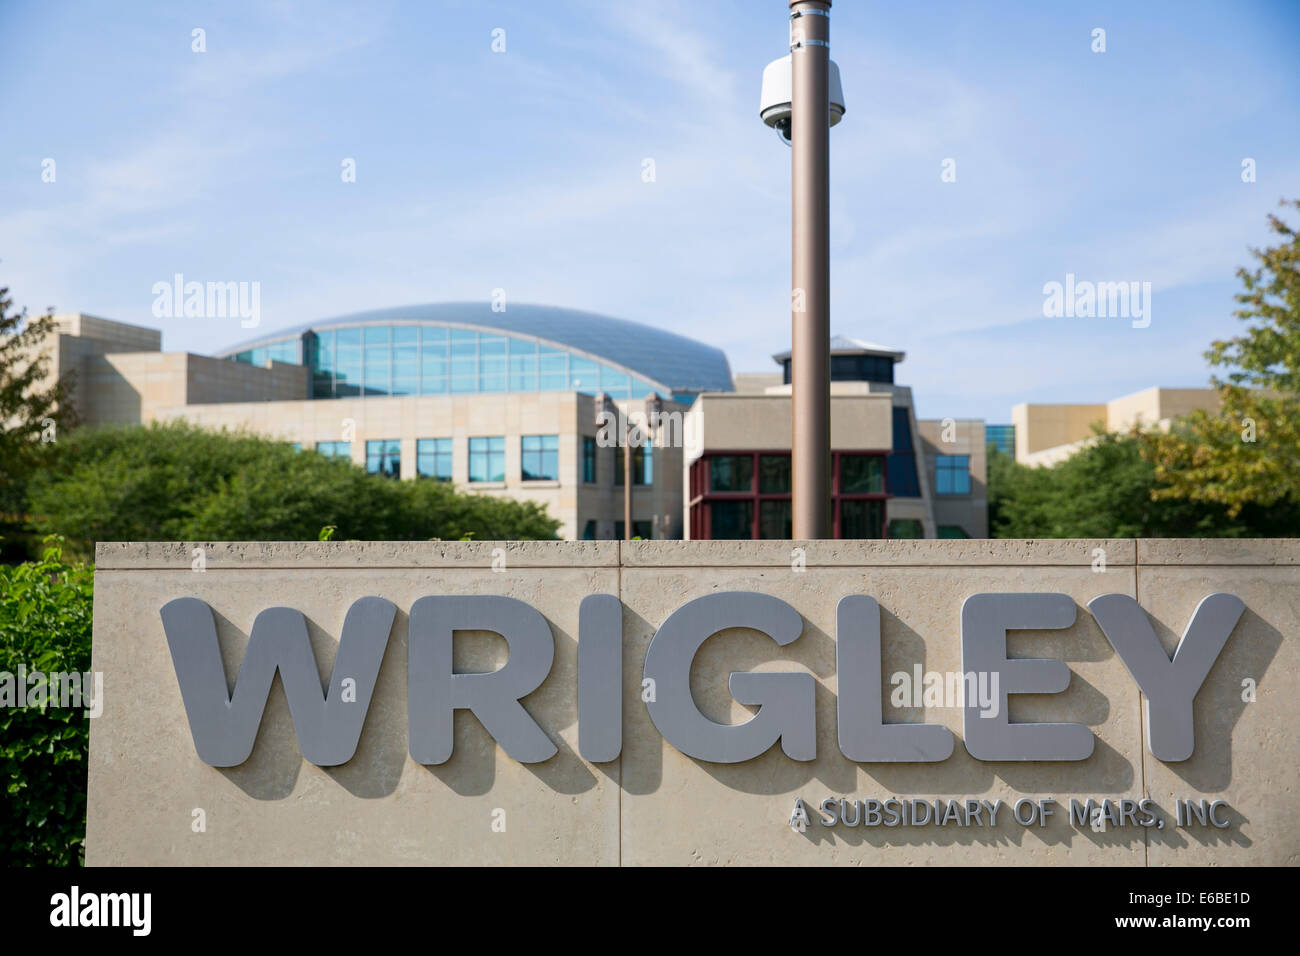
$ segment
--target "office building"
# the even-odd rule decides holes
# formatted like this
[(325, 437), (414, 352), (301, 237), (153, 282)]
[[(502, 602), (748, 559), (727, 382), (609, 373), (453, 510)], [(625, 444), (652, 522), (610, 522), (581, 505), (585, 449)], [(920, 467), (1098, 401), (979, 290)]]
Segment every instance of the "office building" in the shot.
[(1126, 432), (1135, 427), (1168, 429), (1173, 419), (1198, 410), (1214, 412), (1219, 408), (1218, 392), (1209, 388), (1171, 388), (1153, 387), (1103, 403), (1083, 404), (1018, 404), (1012, 410), (1015, 457), (1019, 463), (1034, 466), (1050, 465), (1065, 459), (1084, 447), (1094, 436), (1096, 427), (1108, 432)]
[[(840, 538), (883, 538), (987, 537), (984, 425), (973, 420), (917, 421), (910, 388), (895, 383), (895, 367), (905, 359), (902, 351), (837, 335), (831, 341), (832, 536)], [(687, 414), (684, 488), (687, 500), (686, 530), (689, 538), (788, 538), (790, 534), (791, 358), (788, 351), (773, 356), (780, 372), (737, 374), (735, 392), (700, 394)]]
[[(520, 305), (496, 312), (485, 302), (385, 308), (267, 333), (210, 356), (162, 351), (161, 332), (80, 314), (57, 316), (50, 374), (73, 374), (72, 399), (84, 425), (133, 424), (182, 419), (207, 428), (242, 429), (336, 457), (392, 479), (448, 481), (465, 490), (539, 502), (560, 521), (562, 538), (606, 539), (624, 536), (625, 429), (631, 424), (632, 535), (640, 538), (789, 537), (790, 354), (774, 356), (780, 371), (732, 376), (726, 356), (717, 348), (645, 325), (568, 309)], [(916, 420), (910, 389), (893, 382), (902, 352), (838, 336), (831, 350), (835, 536), (840, 537), (983, 537), (987, 535), (983, 422)]]

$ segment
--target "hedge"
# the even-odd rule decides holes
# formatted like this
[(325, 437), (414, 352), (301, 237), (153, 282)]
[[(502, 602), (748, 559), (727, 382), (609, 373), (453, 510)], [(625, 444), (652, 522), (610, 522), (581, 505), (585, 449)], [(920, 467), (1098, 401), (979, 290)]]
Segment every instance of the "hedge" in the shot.
[[(29, 681), (32, 674), (88, 673), (91, 665), (93, 568), (83, 563), (65, 563), (61, 538), (46, 537), (41, 559), (0, 568), (0, 783), (0, 863), (10, 866), (69, 866), (84, 862), (84, 847), (89, 719), (83, 706), (59, 706), (64, 702), (43, 700), (49, 690)], [(28, 676), (24, 706), (18, 706), (17, 682), (21, 667)]]

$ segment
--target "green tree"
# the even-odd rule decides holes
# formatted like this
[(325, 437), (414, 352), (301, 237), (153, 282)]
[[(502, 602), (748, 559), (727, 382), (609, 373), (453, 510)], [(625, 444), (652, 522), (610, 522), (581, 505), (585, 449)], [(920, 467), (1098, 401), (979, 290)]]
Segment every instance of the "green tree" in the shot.
[(96, 541), (204, 540), (319, 540), (323, 526), (335, 526), (334, 540), (397, 540), (458, 539), (469, 533), (479, 539), (552, 539), (560, 524), (535, 503), (457, 492), (451, 485), (429, 481), (399, 481), (368, 474), (349, 462), (294, 450), (290, 445), (249, 434), (206, 430), (181, 421), (165, 424), (77, 430), (44, 449), (45, 459), (29, 485), (29, 507), (37, 527), (62, 534), (86, 554)]
[[(9, 865), (74, 865), (82, 860), (84, 842), (89, 718), (71, 697), (52, 706), (47, 698), (37, 706), (17, 706), (16, 685), (0, 683), (0, 859)], [(43, 673), (86, 674), (91, 666), (93, 569), (65, 561), (59, 539), (48, 538), (40, 559), (13, 566), (0, 565), (0, 674)]]
[(988, 478), (991, 536), (1002, 538), (1126, 537), (1250, 537), (1300, 534), (1300, 507), (1247, 505), (1233, 515), (1225, 504), (1156, 496), (1159, 485), (1155, 466), (1143, 456), (1145, 436), (1135, 432), (1128, 434), (1098, 434), (1074, 455), (1050, 467), (1036, 468), (1022, 465), (992, 446), (989, 451)]
[[(1234, 297), (1241, 307), (1233, 313), (1248, 326), (1238, 337), (1213, 342), (1206, 356), (1212, 366), (1226, 370), (1226, 376), (1211, 378), (1221, 401), (1218, 413), (1195, 412), (1181, 420), (1167, 434), (1153, 433), (1143, 437), (1144, 455), (1155, 464), (1159, 486), (1154, 492), (1157, 499), (1220, 503), (1234, 516), (1251, 507), (1293, 508), (1300, 497), (1300, 236), (1279, 217), (1269, 214), (1269, 226), (1280, 239), (1275, 246), (1251, 251), (1259, 267), (1237, 271), (1245, 289)], [(1300, 201), (1283, 201), (1281, 205), (1300, 209)]]
[(50, 424), (66, 429), (73, 424), (66, 400), (71, 378), (55, 382), (49, 380), (49, 359), (45, 349), (46, 340), (53, 333), (53, 319), (49, 314), (29, 321), (26, 309), (11, 313), (12, 300), (8, 288), (0, 287), (0, 534), (12, 534), (21, 527), (26, 482), (35, 466), (43, 435), (48, 440), (59, 434)]

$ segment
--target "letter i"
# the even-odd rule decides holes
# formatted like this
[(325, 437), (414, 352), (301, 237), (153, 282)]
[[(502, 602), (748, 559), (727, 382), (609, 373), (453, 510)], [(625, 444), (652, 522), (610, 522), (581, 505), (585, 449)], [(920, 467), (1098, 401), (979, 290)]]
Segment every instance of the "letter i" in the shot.
[(622, 737), (622, 604), (615, 595), (593, 593), (582, 600), (579, 611), (578, 680), (579, 753), (585, 759), (592, 762), (605, 762), (617, 759), (621, 751)]

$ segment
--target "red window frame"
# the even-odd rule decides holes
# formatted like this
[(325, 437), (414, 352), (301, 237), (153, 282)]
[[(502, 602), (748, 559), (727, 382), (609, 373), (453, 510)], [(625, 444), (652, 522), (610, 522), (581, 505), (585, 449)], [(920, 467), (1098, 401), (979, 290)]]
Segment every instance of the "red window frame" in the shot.
[[(761, 502), (775, 500), (791, 500), (791, 493), (762, 493), (758, 491), (759, 475), (759, 458), (764, 455), (790, 457), (790, 451), (782, 449), (739, 449), (706, 451), (691, 466), (689, 474), (690, 512), (690, 535), (693, 540), (712, 540), (712, 503), (726, 501), (751, 501), (750, 540), (774, 540), (759, 538)], [(890, 497), (888, 486), (888, 449), (844, 449), (832, 451), (832, 499), (833, 537), (840, 540), (842, 533), (841, 502), (848, 500), (887, 501)], [(841, 493), (841, 462), (846, 456), (871, 456), (881, 459), (882, 491), (869, 493)], [(745, 491), (712, 491), (711, 486), (711, 459), (715, 457), (742, 457), (748, 455), (752, 459), (750, 488)], [(879, 538), (887, 538), (887, 508), (881, 507)]]

